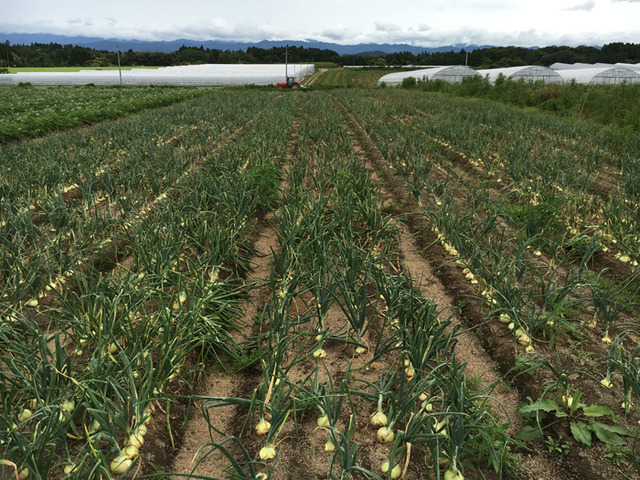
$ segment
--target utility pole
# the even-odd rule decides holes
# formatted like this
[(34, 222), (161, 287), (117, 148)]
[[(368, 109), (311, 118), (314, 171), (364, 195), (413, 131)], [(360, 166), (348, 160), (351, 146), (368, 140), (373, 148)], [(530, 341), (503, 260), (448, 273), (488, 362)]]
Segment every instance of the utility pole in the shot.
[(285, 76), (288, 83), (288, 45), (286, 45), (285, 50)]
[(122, 86), (122, 77), (120, 60), (119, 49), (119, 44), (117, 44), (117, 56), (118, 64), (119, 76), (120, 86)]

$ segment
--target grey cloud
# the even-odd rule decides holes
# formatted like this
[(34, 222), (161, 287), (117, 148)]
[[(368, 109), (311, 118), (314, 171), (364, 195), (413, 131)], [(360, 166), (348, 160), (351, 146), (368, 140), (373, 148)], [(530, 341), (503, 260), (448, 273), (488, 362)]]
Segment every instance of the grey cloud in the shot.
[(337, 42), (343, 41), (348, 42), (349, 36), (353, 34), (353, 31), (349, 29), (342, 27), (338, 27), (340, 28), (325, 29), (319, 32), (319, 37), (325, 39)]
[(401, 31), (400, 27), (394, 24), (388, 23), (384, 23), (376, 22), (375, 25), (375, 30), (379, 32), (392, 32)]
[(595, 1), (593, 0), (587, 0), (585, 3), (566, 8), (565, 10), (570, 11), (592, 11), (595, 6)]

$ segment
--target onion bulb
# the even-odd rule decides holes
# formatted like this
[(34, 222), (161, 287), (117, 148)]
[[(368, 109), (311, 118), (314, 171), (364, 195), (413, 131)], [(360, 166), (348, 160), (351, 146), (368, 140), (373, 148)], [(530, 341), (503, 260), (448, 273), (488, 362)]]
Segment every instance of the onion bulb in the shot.
[(139, 431), (140, 430), (133, 432), (129, 437), (127, 443), (129, 445), (133, 445), (137, 447), (137, 448), (141, 448), (144, 442), (143, 434), (142, 436)]
[(259, 455), (260, 459), (264, 461), (265, 460), (270, 460), (276, 457), (276, 451), (272, 444), (268, 444), (260, 450)]
[(267, 421), (263, 418), (262, 417), (256, 426), (255, 429), (257, 435), (264, 435), (269, 432), (271, 426), (270, 422)]
[(33, 414), (31, 410), (25, 408), (18, 416), (18, 421), (22, 423), (23, 422), (29, 419)]
[(320, 427), (326, 427), (330, 426), (330, 424), (328, 416), (325, 414), (324, 414), (317, 418), (317, 426)]
[(62, 409), (63, 410), (69, 414), (72, 414), (75, 408), (75, 402), (72, 400), (67, 399), (63, 402), (61, 407)]
[(444, 479), (447, 480), (464, 480), (464, 477), (454, 464), (445, 471)]
[(184, 291), (180, 291), (179, 296), (179, 300), (180, 304), (184, 304), (187, 298), (187, 293)]
[(72, 463), (69, 463), (65, 465), (64, 470), (64, 474), (67, 475), (71, 474), (72, 473), (77, 469), (77, 465), (76, 465)]
[(93, 434), (99, 431), (100, 427), (100, 423), (96, 420), (93, 420), (93, 421), (89, 429), (89, 434)]
[(362, 354), (366, 352), (367, 350), (367, 348), (363, 346), (358, 346), (357, 348), (356, 346), (355, 353), (358, 354)]
[(139, 454), (139, 448), (134, 445), (128, 444), (122, 450), (122, 456), (129, 458), (134, 458), (138, 456)]
[(331, 439), (330, 439), (325, 443), (324, 450), (327, 452), (335, 452), (336, 450), (335, 444), (333, 443)]
[(133, 460), (124, 456), (119, 455), (111, 462), (110, 467), (111, 472), (117, 474), (123, 474), (131, 467)]
[(390, 443), (394, 442), (395, 438), (395, 434), (392, 430), (385, 426), (380, 428), (379, 428), (376, 434), (376, 437), (379, 443), (384, 444)]
[(446, 419), (445, 419), (441, 421), (437, 421), (434, 417), (433, 422), (433, 426), (434, 432), (439, 433), (444, 432), (446, 428), (447, 423)]
[(404, 362), (405, 370), (405, 375), (410, 378), (414, 376), (415, 372), (415, 370), (410, 360), (405, 358)]
[[(396, 465), (392, 468), (391, 473), (391, 479), (396, 479), (400, 477), (401, 471), (400, 465)], [(380, 470), (384, 473), (388, 473), (390, 465), (389, 466), (389, 461), (385, 461), (382, 465)]]
[(320, 349), (317, 350), (313, 352), (313, 354), (314, 358), (318, 359), (323, 358), (326, 356), (326, 352), (325, 350), (320, 348)]
[(383, 427), (387, 425), (388, 419), (386, 415), (383, 411), (379, 410), (372, 414), (370, 418), (370, 422), (371, 426), (375, 428), (379, 428)]

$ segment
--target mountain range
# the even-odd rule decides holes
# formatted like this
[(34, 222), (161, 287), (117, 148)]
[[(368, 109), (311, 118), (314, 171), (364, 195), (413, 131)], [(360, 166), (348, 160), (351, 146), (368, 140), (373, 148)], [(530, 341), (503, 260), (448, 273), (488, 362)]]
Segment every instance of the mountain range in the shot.
[(463, 49), (470, 51), (475, 49), (490, 48), (490, 45), (459, 44), (436, 47), (425, 47), (406, 44), (367, 44), (345, 45), (333, 43), (309, 40), (302, 41), (296, 40), (284, 40), (274, 41), (266, 40), (258, 42), (238, 42), (219, 40), (198, 41), (185, 39), (178, 39), (170, 41), (152, 41), (130, 40), (106, 39), (97, 37), (69, 36), (42, 33), (38, 34), (7, 33), (0, 33), (0, 42), (4, 43), (28, 45), (35, 43), (56, 43), (64, 45), (70, 44), (99, 50), (114, 51), (118, 50), (123, 51), (160, 52), (168, 53), (175, 51), (183, 46), (210, 49), (238, 51), (245, 51), (250, 47), (269, 49), (276, 47), (292, 46), (325, 50), (332, 50), (341, 55), (349, 54), (360, 55), (364, 54), (375, 55), (382, 55), (401, 52), (410, 52), (416, 55), (423, 52), (431, 53), (438, 52), (457, 52)]

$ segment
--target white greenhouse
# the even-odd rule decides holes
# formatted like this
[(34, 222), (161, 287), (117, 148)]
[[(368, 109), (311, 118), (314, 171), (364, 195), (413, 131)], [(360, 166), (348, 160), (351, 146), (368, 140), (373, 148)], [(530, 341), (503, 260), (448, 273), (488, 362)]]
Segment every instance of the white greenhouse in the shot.
[(393, 73), (385, 75), (378, 80), (379, 85), (383, 83), (390, 85), (394, 85), (401, 84), (405, 78), (412, 77), (418, 80), (442, 80), (452, 84), (461, 82), (464, 77), (480, 76), (477, 72), (470, 68), (465, 66), (444, 66), (439, 67), (410, 71)]
[(552, 83), (562, 83), (563, 79), (557, 72), (548, 68), (540, 66), (520, 66), (516, 67), (501, 68), (489, 69), (481, 69), (476, 71), (483, 76), (488, 76), (489, 82), (493, 84), (497, 80), (500, 75), (513, 80), (523, 80), (527, 82), (533, 82), (542, 80), (545, 84)]
[(559, 62), (555, 62), (557, 63), (552, 64), (549, 68), (553, 70), (567, 70), (574, 69), (597, 68), (609, 68), (614, 66), (613, 64), (605, 63), (597, 63), (591, 64), (578, 62), (571, 64)]
[(273, 85), (286, 80), (286, 76), (292, 77), (299, 82), (314, 72), (314, 64), (294, 65), (276, 64), (274, 65), (209, 64), (201, 65), (166, 67), (155, 69), (141, 69), (122, 70), (121, 77), (117, 70), (82, 70), (78, 72), (22, 72), (14, 74), (0, 74), (0, 85), (16, 85), (20, 83), (30, 83), (37, 86), (58, 85), (84, 85), (89, 84), (102, 85), (146, 86), (150, 85), (167, 86), (213, 86), (236, 85)]
[(570, 82), (574, 81), (583, 84), (611, 84), (632, 83), (640, 83), (640, 71), (624, 67), (613, 66), (615, 67), (585, 68), (578, 68), (561, 70), (557, 70), (565, 82)]

